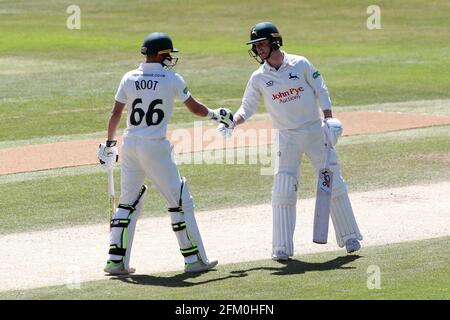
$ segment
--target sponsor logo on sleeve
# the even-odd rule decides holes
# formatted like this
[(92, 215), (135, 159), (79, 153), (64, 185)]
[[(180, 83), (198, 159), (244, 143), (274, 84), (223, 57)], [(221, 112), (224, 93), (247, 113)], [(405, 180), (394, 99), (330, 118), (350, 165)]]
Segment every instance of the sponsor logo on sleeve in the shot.
[(269, 81), (267, 82), (266, 83), (266, 87), (268, 87), (273, 86), (274, 82), (273, 81)]
[(315, 71), (312, 76), (313, 78), (314, 79), (318, 78), (320, 75), (319, 71)]
[(183, 91), (184, 94), (187, 94), (188, 93), (188, 89), (186, 86)]

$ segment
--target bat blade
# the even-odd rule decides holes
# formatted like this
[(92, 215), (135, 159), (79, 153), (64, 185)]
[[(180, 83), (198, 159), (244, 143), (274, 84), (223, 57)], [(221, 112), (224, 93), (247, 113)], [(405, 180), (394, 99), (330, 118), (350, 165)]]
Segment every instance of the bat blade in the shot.
[(115, 199), (114, 180), (113, 171), (112, 169), (107, 171), (108, 175), (108, 186), (109, 206), (109, 210), (110, 220), (111, 222), (115, 209)]
[(109, 199), (109, 204), (110, 220), (111, 220), (115, 210), (115, 198), (114, 194), (112, 197), (110, 194)]
[(331, 199), (333, 180), (333, 172), (328, 168), (324, 168), (319, 171), (317, 188), (315, 208), (314, 217), (313, 238), (313, 242), (320, 244), (326, 244), (328, 236), (329, 220), (331, 203)]

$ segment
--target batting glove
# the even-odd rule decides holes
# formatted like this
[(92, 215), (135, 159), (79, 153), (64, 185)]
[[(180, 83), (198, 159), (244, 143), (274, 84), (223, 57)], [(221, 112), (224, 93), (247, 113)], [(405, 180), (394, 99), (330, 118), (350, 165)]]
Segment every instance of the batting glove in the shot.
[(342, 134), (343, 130), (341, 122), (336, 118), (325, 118), (323, 122), (324, 131), (328, 141), (329, 141), (332, 147), (334, 147), (337, 143), (338, 139)]
[(99, 145), (98, 156), (98, 158), (102, 168), (106, 170), (109, 170), (113, 168), (115, 163), (118, 161), (118, 151), (116, 145), (117, 141), (116, 140), (112, 140), (110, 141), (106, 141), (106, 144), (103, 143)]
[(225, 125), (225, 127), (233, 129), (235, 125), (233, 118), (233, 114), (230, 109), (224, 108), (220, 108), (218, 109), (212, 110), (208, 110), (208, 117), (211, 119), (221, 123)]

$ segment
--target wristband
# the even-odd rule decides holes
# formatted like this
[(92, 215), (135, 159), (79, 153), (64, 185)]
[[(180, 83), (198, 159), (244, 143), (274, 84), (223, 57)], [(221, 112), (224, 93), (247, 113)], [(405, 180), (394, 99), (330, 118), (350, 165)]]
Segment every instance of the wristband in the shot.
[(216, 120), (216, 118), (214, 114), (213, 110), (212, 110), (209, 108), (207, 108), (207, 116), (209, 119)]
[(117, 140), (107, 140), (106, 143), (106, 147), (112, 147), (116, 146), (117, 142)]

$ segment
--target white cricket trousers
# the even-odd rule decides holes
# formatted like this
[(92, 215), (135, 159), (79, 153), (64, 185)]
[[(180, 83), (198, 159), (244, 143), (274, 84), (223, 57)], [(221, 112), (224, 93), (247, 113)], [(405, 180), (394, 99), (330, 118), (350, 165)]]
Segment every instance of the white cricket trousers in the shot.
[[(132, 136), (126, 136), (122, 145), (121, 186), (121, 194), (119, 203), (126, 206), (134, 203), (137, 197), (146, 177), (150, 178), (152, 182), (165, 199), (171, 215), (172, 228), (176, 235), (181, 251), (186, 263), (194, 263), (199, 255), (204, 263), (208, 261), (194, 215), (194, 205), (185, 179), (180, 177), (179, 171), (173, 158), (171, 143), (165, 139), (155, 140)], [(112, 220), (128, 223), (125, 228), (121, 225), (114, 227), (111, 233), (110, 252), (110, 260), (119, 260), (123, 255), (125, 267), (128, 268), (136, 223), (143, 204), (143, 202), (132, 211), (119, 206)]]
[(130, 204), (134, 202), (139, 191), (144, 182), (145, 178), (149, 177), (156, 188), (162, 195), (166, 201), (169, 208), (174, 207), (178, 207), (180, 194), (180, 183), (181, 179), (180, 174), (172, 154), (172, 144), (166, 139), (160, 139), (156, 140), (132, 136), (124, 137), (121, 153), (121, 188), (120, 203)]

